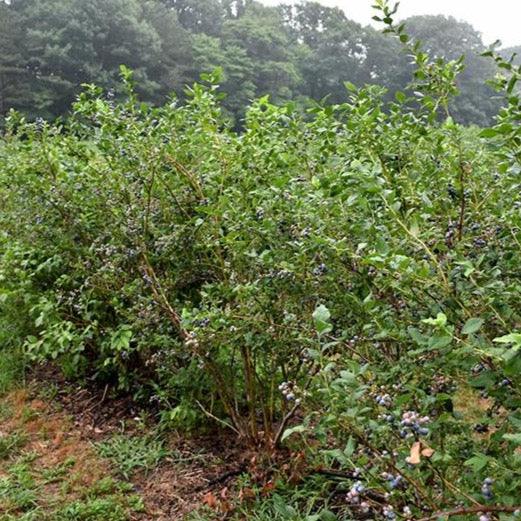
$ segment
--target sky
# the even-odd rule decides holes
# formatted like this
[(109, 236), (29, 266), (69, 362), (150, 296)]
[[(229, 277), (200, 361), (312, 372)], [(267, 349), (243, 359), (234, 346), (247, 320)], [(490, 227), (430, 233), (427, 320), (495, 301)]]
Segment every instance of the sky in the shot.
[[(521, 0), (401, 0), (397, 15), (400, 20), (414, 15), (435, 14), (451, 15), (457, 19), (467, 21), (477, 30), (482, 33), (483, 41), (486, 45), (493, 43), (497, 39), (501, 40), (503, 48), (521, 44)], [(372, 0), (318, 0), (321, 4), (343, 8), (347, 17), (365, 26), (370, 24), (380, 26), (370, 18), (377, 13), (372, 7)], [(290, 0), (260, 0), (266, 5), (276, 5), (280, 3), (298, 3), (298, 1)]]

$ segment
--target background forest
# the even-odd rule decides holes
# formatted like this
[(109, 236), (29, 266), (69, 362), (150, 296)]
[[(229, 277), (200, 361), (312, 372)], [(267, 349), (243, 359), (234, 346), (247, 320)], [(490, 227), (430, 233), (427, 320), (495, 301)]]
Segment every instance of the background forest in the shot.
[[(0, 119), (12, 108), (21, 111), (31, 119), (38, 117), (53, 119), (66, 113), (84, 83), (92, 83), (107, 89), (114, 88), (118, 81), (119, 67), (122, 63), (134, 70), (141, 100), (157, 104), (163, 103), (171, 92), (182, 97), (184, 86), (198, 80), (200, 74), (221, 67), (223, 72), (221, 87), (227, 94), (222, 106), (238, 123), (251, 100), (269, 93), (273, 102), (316, 100), (336, 103), (346, 101), (345, 80), (359, 86), (375, 83), (388, 88), (387, 99), (394, 99), (394, 93), (405, 88), (411, 76), (412, 66), (401, 51), (399, 42), (389, 39), (370, 26), (363, 27), (348, 18), (341, 9), (322, 6), (316, 2), (306, 2), (296, 6), (267, 7), (254, 0), (95, 0), (88, 2), (77, 0), (0, 0)], [(466, 69), (457, 79), (461, 96), (454, 102), (453, 117), (462, 124), (488, 125), (500, 106), (484, 81), (494, 75), (494, 65), (479, 55), (486, 49), (479, 33), (467, 23), (450, 18), (429, 15), (409, 18), (407, 24), (409, 34), (422, 40), (429, 55), (453, 59), (466, 54)], [(506, 49), (504, 54), (509, 55), (516, 49)]]

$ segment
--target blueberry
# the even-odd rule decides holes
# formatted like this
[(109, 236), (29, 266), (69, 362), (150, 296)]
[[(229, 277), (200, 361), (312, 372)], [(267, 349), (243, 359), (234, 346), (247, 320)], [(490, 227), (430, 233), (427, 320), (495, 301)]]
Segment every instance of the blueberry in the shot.
[(325, 264), (320, 264), (320, 265), (314, 268), (313, 270), (313, 274), (318, 276), (323, 274), (326, 270), (327, 269)]
[(489, 428), (486, 424), (479, 423), (474, 426), (474, 430), (479, 433), (484, 433), (488, 432)]

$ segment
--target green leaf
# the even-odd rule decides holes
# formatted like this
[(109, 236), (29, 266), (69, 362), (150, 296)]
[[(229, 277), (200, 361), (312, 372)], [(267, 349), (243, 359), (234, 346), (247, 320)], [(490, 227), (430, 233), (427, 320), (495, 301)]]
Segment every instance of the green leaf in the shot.
[(327, 307), (323, 305), (319, 305), (315, 310), (312, 315), (315, 327), (319, 335), (320, 336), (332, 330), (332, 327), (330, 323), (329, 324), (331, 315)]
[(516, 433), (514, 434), (505, 434), (503, 435), (503, 439), (505, 439), (514, 443), (517, 445), (521, 445), (521, 433)]
[(430, 338), (429, 343), (429, 348), (433, 350), (441, 349), (449, 345), (452, 341), (452, 337), (449, 335), (438, 335)]
[(417, 238), (419, 234), (419, 225), (417, 220), (415, 218), (411, 223), (409, 231), (411, 235), (415, 238)]
[(465, 268), (463, 273), (465, 277), (467, 277), (476, 271), (476, 270), (470, 261), (462, 261), (454, 263), (457, 265)]
[(505, 376), (515, 376), (521, 372), (521, 356), (517, 356), (521, 353), (521, 350), (517, 346), (507, 351), (503, 356), (505, 362), (504, 372)]
[(431, 325), (441, 327), (445, 326), (447, 322), (447, 318), (445, 314), (441, 312), (437, 314), (436, 318), (431, 318), (423, 319), (422, 322)]
[(495, 384), (496, 380), (494, 371), (486, 370), (488, 371), (484, 371), (475, 377), (470, 380), (470, 385), (475, 388), (486, 388), (490, 386)]
[(421, 345), (427, 345), (428, 343), (428, 338), (430, 338), (426, 335), (421, 333), (417, 328), (409, 327), (407, 331), (408, 331), (409, 335), (416, 344)]
[(398, 90), (395, 94), (395, 96), (397, 100), (400, 104), (404, 104), (406, 100), (407, 99), (405, 94), (403, 92), (399, 91)]
[(510, 415), (512, 416), (509, 416), (509, 422), (515, 427), (519, 430), (521, 431), (521, 417), (518, 417), (514, 415)]
[(510, 333), (510, 334), (499, 337), (494, 338), (493, 341), (499, 343), (512, 343), (516, 345), (517, 346), (521, 346), (521, 334), (517, 333)]
[(462, 335), (469, 335), (473, 333), (474, 333), (480, 329), (484, 322), (484, 319), (480, 318), (471, 318), (466, 321), (466, 322), (461, 331)]
[(320, 513), (319, 517), (320, 521), (336, 521), (338, 518), (334, 513), (328, 510), (324, 510)]
[(489, 138), (494, 137), (498, 135), (498, 131), (492, 128), (489, 128), (485, 129), (480, 132), (479, 137), (485, 138)]
[(356, 443), (354, 438), (352, 437), (354, 436), (350, 436), (347, 443), (346, 447), (344, 450), (344, 456), (347, 458), (351, 457), (354, 452), (356, 447)]
[(483, 454), (477, 454), (464, 462), (464, 466), (471, 467), (474, 472), (478, 472), (483, 469), (488, 465), (490, 458)]
[(293, 434), (298, 433), (304, 432), (308, 429), (305, 425), (301, 424), (296, 426), (285, 429), (284, 433), (283, 433), (281, 438), (281, 442), (283, 441)]
[(111, 338), (110, 343), (112, 349), (119, 351), (128, 349), (130, 346), (130, 342), (132, 338), (133, 334), (131, 326), (127, 325), (122, 325), (119, 329), (115, 331)]
[(450, 117), (447, 117), (444, 123), (445, 128), (451, 129), (455, 128), (455, 126), (453, 118), (449, 116)]

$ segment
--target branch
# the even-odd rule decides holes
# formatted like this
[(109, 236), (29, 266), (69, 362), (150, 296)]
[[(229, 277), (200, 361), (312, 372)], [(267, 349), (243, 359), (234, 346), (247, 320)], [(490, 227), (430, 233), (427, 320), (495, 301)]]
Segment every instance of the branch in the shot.
[(494, 506), (477, 506), (473, 507), (455, 509), (450, 511), (441, 511), (433, 515), (419, 519), (418, 521), (429, 521), (438, 519), (442, 516), (446, 517), (459, 516), (475, 513), (508, 512), (512, 512), (521, 511), (521, 506), (514, 507)]
[(272, 447), (277, 447), (280, 443), (283, 434), (286, 426), (288, 422), (292, 417), (300, 406), (300, 402), (296, 402), (290, 410), (284, 417), (282, 421), (272, 442)]

